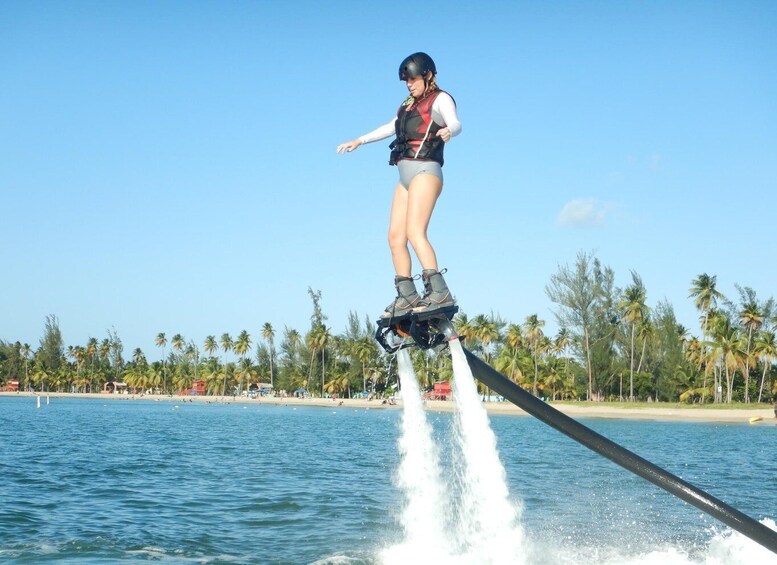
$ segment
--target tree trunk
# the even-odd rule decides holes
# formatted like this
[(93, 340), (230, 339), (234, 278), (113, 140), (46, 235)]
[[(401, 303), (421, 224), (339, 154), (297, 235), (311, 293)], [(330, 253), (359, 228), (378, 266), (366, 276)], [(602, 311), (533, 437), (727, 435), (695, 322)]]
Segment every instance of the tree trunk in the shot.
[(226, 396), (225, 392), (226, 390), (227, 370), (227, 365), (226, 358), (225, 356), (224, 365), (224, 375), (222, 391), (222, 397)]
[(752, 335), (752, 326), (748, 326), (748, 338), (746, 356), (745, 381), (745, 403), (748, 404), (750, 403), (749, 394), (749, 371), (750, 351), (750, 347)]
[(310, 364), (309, 371), (306, 388), (310, 388), (310, 386), (312, 383), (312, 374), (315, 361), (315, 348), (313, 348), (311, 352), (310, 360)]
[(638, 374), (641, 370), (641, 366), (643, 362), (646, 348), (647, 337), (643, 340), (643, 344), (639, 363), (637, 368), (637, 372)]
[(733, 377), (730, 372), (727, 364), (726, 367), (726, 381), (727, 385), (726, 402), (731, 405), (732, 399), (732, 385)]
[(588, 390), (587, 392), (588, 400), (591, 400), (593, 396), (592, 379), (592, 370), (590, 348), (589, 338), (588, 333), (588, 329), (584, 327), (584, 332), (586, 351), (586, 356), (588, 379)]
[(759, 390), (758, 403), (761, 403), (762, 399), (762, 394), (764, 386), (766, 373), (768, 368), (770, 367), (771, 363), (766, 361), (770, 361), (771, 360), (764, 356), (764, 368), (760, 385)]
[(635, 325), (636, 324), (632, 323), (631, 334), (631, 339), (630, 362), (630, 392), (629, 401), (632, 402), (634, 401), (633, 387), (634, 363), (634, 341)]

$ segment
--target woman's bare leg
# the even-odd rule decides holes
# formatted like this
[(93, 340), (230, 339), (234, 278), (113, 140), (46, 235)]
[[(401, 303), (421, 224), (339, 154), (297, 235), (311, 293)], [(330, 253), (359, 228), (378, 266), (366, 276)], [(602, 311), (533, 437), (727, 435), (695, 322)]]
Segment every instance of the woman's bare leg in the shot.
[(411, 257), (407, 245), (408, 241), (407, 228), (408, 196), (408, 190), (400, 183), (398, 183), (393, 197), (390, 218), (388, 238), (396, 275), (410, 277), (411, 275)]
[(429, 269), (438, 270), (437, 260), (435, 252), (427, 237), (427, 229), (437, 200), (442, 190), (442, 180), (436, 176), (431, 174), (419, 174), (413, 178), (407, 191), (407, 198), (405, 226), (406, 241), (409, 240), (423, 269)]

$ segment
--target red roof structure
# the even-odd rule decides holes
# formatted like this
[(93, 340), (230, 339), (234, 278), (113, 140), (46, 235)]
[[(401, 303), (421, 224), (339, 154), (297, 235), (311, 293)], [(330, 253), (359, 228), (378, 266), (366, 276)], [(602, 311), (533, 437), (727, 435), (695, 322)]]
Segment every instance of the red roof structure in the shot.
[(188, 389), (182, 390), (178, 395), (185, 396), (202, 396), (206, 395), (206, 382), (203, 380), (198, 380), (193, 382), (192, 387)]
[(0, 388), (0, 392), (18, 392), (19, 388), (19, 380), (12, 379), (8, 381), (6, 386)]
[(426, 392), (424, 395), (424, 399), (431, 400), (450, 400), (452, 397), (452, 393), (451, 386), (450, 382), (443, 382), (439, 383), (434, 383), (432, 391)]

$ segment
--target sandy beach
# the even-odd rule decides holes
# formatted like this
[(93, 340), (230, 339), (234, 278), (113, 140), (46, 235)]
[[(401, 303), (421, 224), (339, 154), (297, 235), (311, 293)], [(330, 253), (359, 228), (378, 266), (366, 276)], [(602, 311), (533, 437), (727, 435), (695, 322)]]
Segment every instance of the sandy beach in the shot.
[[(739, 408), (684, 406), (676, 404), (659, 404), (653, 407), (630, 407), (626, 404), (604, 403), (595, 404), (583, 403), (551, 403), (550, 405), (573, 418), (596, 418), (617, 419), (746, 423), (757, 425), (777, 425), (773, 408)], [(370, 400), (362, 399), (281, 398), (263, 397), (254, 399), (245, 397), (197, 396), (137, 395), (93, 393), (52, 393), (40, 393), (41, 398), (85, 398), (107, 401), (126, 401), (139, 400), (178, 403), (186, 402), (209, 403), (232, 403), (255, 405), (313, 406), (331, 408), (338, 407), (362, 409), (401, 409), (402, 401), (398, 399), (394, 405), (379, 399)], [(529, 416), (526, 412), (509, 402), (484, 402), (488, 414), (506, 414), (520, 416)], [(425, 408), (430, 411), (451, 412), (456, 408), (454, 401), (425, 400)], [(7, 397), (36, 397), (37, 393), (14, 393), (0, 393)]]

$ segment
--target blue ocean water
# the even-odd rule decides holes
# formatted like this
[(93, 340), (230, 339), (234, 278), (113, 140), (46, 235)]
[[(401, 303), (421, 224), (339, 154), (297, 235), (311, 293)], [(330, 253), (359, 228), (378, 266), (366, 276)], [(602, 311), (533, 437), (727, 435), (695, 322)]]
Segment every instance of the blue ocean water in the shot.
[[(398, 542), (402, 532), (396, 520), (403, 500), (391, 481), (398, 462), (396, 443), (400, 411), (282, 406), (53, 398), (38, 409), (33, 398), (0, 397), (0, 563), (79, 563), (88, 564), (152, 562), (185, 563), (374, 563), (381, 549)], [(597, 556), (619, 556), (637, 561), (661, 547), (703, 557), (713, 536), (727, 529), (715, 520), (528, 417), (491, 416), (511, 493), (523, 507), (522, 521), (528, 537), (549, 562), (597, 562)], [(585, 424), (757, 519), (777, 517), (777, 426), (606, 420), (584, 420)], [(452, 419), (450, 413), (428, 413), (441, 445), (445, 447)]]

